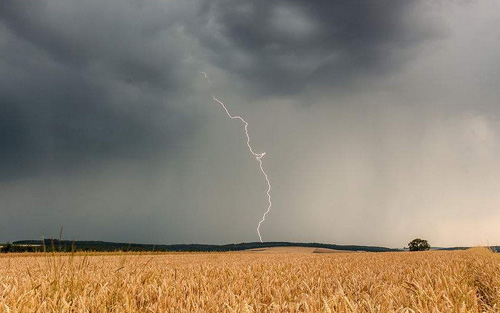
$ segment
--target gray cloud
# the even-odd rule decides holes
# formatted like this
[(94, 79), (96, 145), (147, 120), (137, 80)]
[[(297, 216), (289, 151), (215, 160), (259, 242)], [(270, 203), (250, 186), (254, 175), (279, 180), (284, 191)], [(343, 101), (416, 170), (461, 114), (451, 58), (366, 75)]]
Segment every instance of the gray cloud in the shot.
[[(266, 206), (265, 185), (254, 158), (248, 153), (240, 123), (228, 119), (217, 103), (211, 102), (211, 93), (224, 100), (232, 112), (248, 119), (255, 151), (267, 151), (263, 163), (272, 181), (274, 206), (262, 228), (264, 240), (291, 240), (400, 246), (419, 235), (438, 245), (481, 244), (481, 240), (498, 240), (498, 171), (500, 139), (498, 96), (498, 13), (500, 9), (494, 0), (459, 3), (420, 1), (198, 1), (147, 1), (5, 0), (0, 2), (0, 111), (0, 241), (55, 235), (63, 224), (69, 238), (146, 242), (196, 242), (219, 243), (257, 240), (255, 228)], [(213, 85), (209, 87), (199, 71), (209, 72)]]
[[(1, 86), (3, 118), (2, 134), (4, 145), (3, 167), (13, 173), (44, 167), (50, 163), (70, 167), (95, 158), (137, 158), (158, 153), (174, 145), (176, 140), (182, 140), (183, 129), (194, 126), (187, 117), (167, 103), (180, 100), (179, 96), (192, 85), (195, 69), (187, 56), (197, 56), (213, 62), (215, 66), (246, 79), (245, 86), (267, 94), (279, 95), (297, 93), (308, 87), (347, 85), (355, 76), (380, 74), (397, 64), (398, 51), (415, 45), (434, 34), (428, 26), (419, 24), (412, 18), (418, 5), (414, 2), (387, 1), (375, 4), (362, 4), (350, 1), (309, 3), (300, 1), (286, 2), (267, 2), (217, 1), (204, 3), (195, 1), (162, 3), (150, 1), (140, 4), (130, 1), (116, 3), (112, 1), (66, 2), (54, 1), (3, 1), (0, 8), (3, 34), (2, 57), (11, 77), (5, 77)], [(168, 123), (154, 118), (159, 114), (177, 117)], [(195, 51), (197, 41), (201, 42), (207, 55)]]
[(372, 2), (344, 0), (346, 1), (251, 1), (216, 1), (210, 7), (207, 14), (202, 17), (202, 30), (199, 35), (204, 46), (211, 51), (210, 58), (217, 66), (246, 79), (246, 83), (254, 86), (257, 94), (283, 95), (298, 94), (305, 89), (347, 87), (362, 77), (383, 76), (397, 69), (404, 61), (416, 52), (409, 53), (410, 49), (426, 41), (442, 35), (442, 30), (438, 25), (437, 21), (425, 15), (428, 8), (420, 1), (396, 1), (392, 0)]
[(3, 1), (0, 10), (2, 41), (0, 45), (4, 75), (0, 85), (0, 97), (2, 152), (1, 168), (11, 174), (3, 177), (29, 172), (33, 174), (41, 169), (81, 167), (99, 159), (120, 158), (142, 159), (169, 151), (185, 135), (192, 120), (170, 105), (182, 93), (181, 86), (190, 84), (190, 79), (184, 73), (183, 49), (188, 47), (175, 23), (184, 16), (174, 16), (180, 12), (175, 3), (170, 7), (159, 6), (153, 2), (141, 6), (128, 1), (116, 6), (109, 2), (11, 1)]

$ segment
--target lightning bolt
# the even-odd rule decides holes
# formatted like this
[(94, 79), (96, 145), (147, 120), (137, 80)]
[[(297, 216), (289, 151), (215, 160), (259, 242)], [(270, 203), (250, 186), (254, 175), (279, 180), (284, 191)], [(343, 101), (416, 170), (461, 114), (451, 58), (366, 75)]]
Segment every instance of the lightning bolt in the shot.
[[(258, 224), (257, 229), (256, 228), (261, 243), (263, 242), (262, 237), (260, 231), (261, 224), (265, 221), (266, 215), (269, 213), (272, 206), (271, 195), (271, 184), (267, 174), (264, 169), (262, 159), (266, 153), (264, 152), (260, 153), (256, 153), (253, 149), (250, 143), (250, 138), (248, 130), (249, 123), (240, 116), (238, 115), (232, 115), (227, 108), (224, 103), (212, 95), (212, 99), (219, 104), (225, 111), (228, 117), (235, 120), (240, 120), (244, 124), (244, 128), (247, 140), (246, 143), (249, 150), (251, 154), (255, 157), (259, 164), (260, 171), (261, 171), (267, 183), (268, 188), (267, 189), (268, 206), (266, 210)], [(210, 81), (206, 72), (201, 72), (204, 76), (210, 86), (212, 85), (211, 81)]]

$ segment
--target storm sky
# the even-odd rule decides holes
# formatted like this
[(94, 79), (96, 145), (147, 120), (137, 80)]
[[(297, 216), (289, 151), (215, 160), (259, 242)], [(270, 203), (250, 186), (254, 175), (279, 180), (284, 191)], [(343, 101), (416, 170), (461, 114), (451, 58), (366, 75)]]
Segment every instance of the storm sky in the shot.
[[(0, 242), (56, 236), (63, 225), (65, 239), (153, 243), (230, 243), (259, 240), (255, 229), (267, 206), (266, 183), (255, 159), (248, 151), (242, 124), (229, 119), (211, 95), (223, 101), (232, 113), (246, 118), (255, 151), (266, 152), (263, 162), (272, 184), (273, 206), (261, 228), (263, 240), (377, 245), (402, 247), (418, 236), (437, 246), (500, 244), (500, 2), (493, 0), (472, 1), (388, 0), (257, 1), (229, 0), (1, 0), (0, 9)], [(209, 86), (200, 71), (207, 71), (213, 86)]]

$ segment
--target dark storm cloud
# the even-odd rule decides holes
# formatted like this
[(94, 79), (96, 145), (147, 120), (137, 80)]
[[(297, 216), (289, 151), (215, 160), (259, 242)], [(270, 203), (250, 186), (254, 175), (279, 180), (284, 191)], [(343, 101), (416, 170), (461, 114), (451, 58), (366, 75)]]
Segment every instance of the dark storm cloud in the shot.
[[(241, 123), (229, 120), (211, 94), (223, 100), (231, 112), (246, 118), (255, 151), (266, 152), (263, 165), (272, 183), (273, 207), (261, 229), (264, 240), (290, 240), (401, 246), (418, 235), (436, 244), (478, 244), (482, 238), (499, 238), (498, 195), (500, 184), (497, 173), (500, 147), (498, 92), (499, 21), (500, 3), (496, 0), (473, 1), (367, 0), (143, 0), (0, 0), (0, 241), (56, 236), (62, 224), (69, 238), (164, 243), (200, 242), (221, 243), (258, 240), (255, 229), (267, 205), (266, 186), (255, 159), (248, 151)], [(199, 71), (209, 72), (212, 87), (205, 81)]]
[[(284, 95), (297, 93), (306, 88), (347, 85), (357, 76), (384, 73), (397, 65), (403, 49), (417, 44), (431, 35), (430, 28), (415, 22), (413, 16), (419, 7), (416, 1), (271, 1), (111, 1), (5, 0), (0, 3), (1, 58), (0, 69), (5, 74), (0, 81), (1, 143), (3, 173), (35, 172), (54, 165), (72, 167), (93, 159), (126, 158), (139, 159), (154, 156), (173, 147), (195, 124), (172, 103), (178, 102), (189, 93), (197, 69), (189, 61), (189, 56), (206, 61), (228, 72), (246, 79), (246, 89), (273, 95)], [(202, 43), (198, 50), (196, 42)]]
[(0, 72), (0, 159), (1, 179), (40, 172), (46, 170), (56, 173), (72, 168), (81, 168), (97, 160), (110, 159), (147, 159), (173, 148), (194, 125), (184, 114), (172, 108), (172, 104), (183, 91), (181, 86), (191, 83), (183, 71), (183, 52), (186, 46), (177, 22), (188, 14), (184, 8), (190, 4), (164, 6), (152, 1), (141, 4), (131, 1), (7, 1), (0, 2)]
[(254, 84), (258, 93), (277, 94), (296, 94), (307, 88), (348, 86), (354, 79), (364, 76), (384, 75), (398, 67), (408, 55), (404, 52), (422, 42), (439, 34), (440, 30), (430, 18), (426, 18), (426, 9), (421, 1), (402, 1), (394, 0), (372, 1), (343, 0), (339, 1), (240, 1), (229, 0), (213, 2), (208, 14), (203, 16), (205, 24), (200, 36), (205, 46), (211, 51), (211, 60), (220, 67), (247, 79), (247, 83)]
[(83, 3), (76, 1), (16, 1), (7, 0), (0, 3), (0, 16), (5, 25), (17, 37), (48, 53), (56, 62), (74, 66), (91, 66), (97, 63), (113, 71), (119, 79), (133, 83), (144, 83), (171, 90), (177, 90), (181, 82), (177, 72), (182, 54), (182, 42), (175, 42), (175, 36), (179, 34), (177, 26), (187, 12), (180, 10), (181, 6), (176, 7), (176, 3), (169, 5), (162, 5), (157, 2), (149, 1), (141, 4), (133, 1), (87, 1)]

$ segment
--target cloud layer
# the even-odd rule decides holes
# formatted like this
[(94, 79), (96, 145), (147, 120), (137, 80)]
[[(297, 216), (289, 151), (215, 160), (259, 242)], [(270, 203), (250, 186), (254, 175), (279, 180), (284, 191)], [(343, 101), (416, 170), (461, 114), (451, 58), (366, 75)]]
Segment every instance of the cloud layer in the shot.
[[(0, 137), (0, 205), (3, 217), (0, 223), (0, 241), (45, 236), (56, 233), (61, 225), (76, 239), (167, 242), (230, 242), (256, 240), (255, 227), (265, 208), (265, 184), (252, 157), (247, 152), (240, 126), (226, 119), (217, 104), (210, 101), (212, 92), (228, 104), (231, 110), (249, 120), (252, 139), (258, 151), (266, 151), (265, 165), (273, 184), (274, 208), (263, 228), (264, 239), (393, 245), (403, 245), (414, 236), (424, 236), (440, 244), (482, 244), (481, 240), (500, 241), (500, 233), (491, 225), (497, 205), (499, 128), (498, 87), (500, 76), (495, 69), (500, 55), (498, 5), (493, 1), (452, 4), (446, 2), (385, 0), (381, 1), (147, 1), (5, 0), (0, 3)], [(211, 90), (198, 72), (209, 71), (213, 84)], [(472, 231), (458, 236), (464, 227)]]
[(419, 1), (401, 1), (386, 0), (373, 3), (365, 1), (346, 1), (316, 1), (312, 3), (304, 1), (217, 1), (208, 7), (208, 13), (199, 18), (204, 26), (196, 32), (203, 46), (209, 50), (210, 61), (218, 67), (245, 79), (247, 84), (253, 87), (258, 95), (296, 95), (307, 89), (347, 87), (356, 79), (373, 78), (379, 75), (384, 75), (396, 69), (413, 53), (409, 50), (426, 41), (441, 34), (436, 21), (425, 15), (429, 9)]

